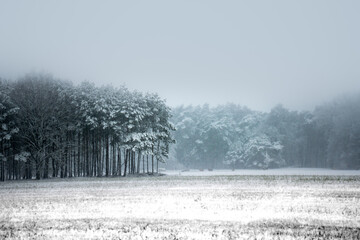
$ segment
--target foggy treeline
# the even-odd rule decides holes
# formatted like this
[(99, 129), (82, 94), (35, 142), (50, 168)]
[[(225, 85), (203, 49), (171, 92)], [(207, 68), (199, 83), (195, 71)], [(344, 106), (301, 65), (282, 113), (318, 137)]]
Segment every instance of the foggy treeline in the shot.
[(181, 106), (171, 110), (157, 94), (145, 94), (125, 88), (98, 87), (86, 81), (75, 87), (71, 82), (55, 79), (49, 75), (39, 74), (30, 74), (16, 81), (0, 80), (0, 180), (13, 179), (38, 179), (52, 177), (109, 176), (125, 176), (130, 173), (142, 173), (153, 174), (158, 171), (159, 162), (165, 162), (170, 150), (170, 158), (179, 162), (187, 168), (209, 169), (222, 168), (258, 168), (262, 169), (284, 167), (317, 167), (339, 169), (360, 169), (360, 94), (343, 97), (317, 107), (313, 112), (305, 112), (290, 111), (279, 104), (268, 113), (254, 111), (242, 106), (234, 104), (221, 105), (216, 107), (202, 106)]
[(152, 174), (158, 171), (158, 161), (163, 162), (168, 153), (170, 143), (172, 143), (171, 132), (175, 129), (169, 121), (170, 115), (170, 109), (158, 95), (130, 91), (124, 87), (120, 88), (106, 87), (95, 87), (92, 83), (84, 82), (77, 87), (69, 82), (58, 80), (48, 75), (32, 74), (24, 77), (17, 81), (10, 81), (0, 80), (0, 122), (1, 126), (0, 137), (0, 177), (2, 181), (6, 179), (38, 179), (51, 177), (96, 176), (124, 176), (128, 173), (148, 173)]
[(175, 136), (177, 143), (171, 153), (171, 158), (175, 158), (187, 168), (209, 169), (229, 167), (234, 168), (258, 168), (262, 169), (284, 167), (317, 167), (339, 169), (360, 169), (360, 94), (349, 96), (345, 96), (318, 107), (312, 112), (304, 112), (290, 111), (281, 105), (276, 106), (268, 113), (257, 112), (235, 104), (229, 104), (211, 108), (207, 105), (201, 106), (176, 107), (173, 111), (173, 121), (177, 129)]

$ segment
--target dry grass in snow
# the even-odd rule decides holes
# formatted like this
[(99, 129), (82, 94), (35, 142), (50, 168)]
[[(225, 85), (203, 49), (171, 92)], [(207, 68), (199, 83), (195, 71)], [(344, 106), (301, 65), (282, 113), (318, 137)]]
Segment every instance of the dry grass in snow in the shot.
[(85, 178), (61, 180), (27, 181), (13, 181), (0, 184), (0, 238), (20, 239), (140, 239), (315, 239), (360, 239), (360, 176), (181, 176), (163, 176), (161, 177), (97, 178)]

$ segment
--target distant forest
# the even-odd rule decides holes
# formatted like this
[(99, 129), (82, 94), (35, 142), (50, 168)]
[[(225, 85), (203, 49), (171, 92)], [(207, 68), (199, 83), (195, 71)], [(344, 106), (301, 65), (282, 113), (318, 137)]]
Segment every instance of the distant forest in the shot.
[(153, 174), (158, 171), (158, 162), (164, 162), (169, 150), (169, 144), (174, 142), (171, 135), (174, 127), (169, 121), (171, 110), (157, 94), (144, 94), (130, 91), (124, 87), (120, 88), (106, 87), (97, 87), (86, 81), (76, 87), (69, 82), (58, 80), (49, 75), (32, 74), (15, 81), (0, 80), (0, 122), (1, 126), (0, 137), (0, 180), (13, 179), (37, 179), (53, 177), (106, 176), (116, 176), (139, 173)]
[(0, 180), (15, 179), (39, 179), (52, 177), (111, 176), (125, 176), (129, 174), (154, 174), (159, 172), (159, 163), (164, 163), (169, 156), (172, 162), (179, 162), (186, 168), (208, 169), (225, 168), (250, 168), (261, 169), (285, 167), (315, 167), (339, 169), (360, 169), (360, 94), (342, 97), (320, 106), (312, 112), (304, 112), (290, 111), (279, 104), (268, 113), (254, 111), (240, 105), (230, 104), (214, 107), (204, 106), (181, 106), (171, 110), (157, 94), (145, 94), (122, 87), (117, 89), (111, 86), (97, 87), (92, 83), (84, 82), (76, 86), (69, 82), (57, 79), (45, 74), (30, 74), (16, 81), (0, 80)]
[(207, 169), (222, 168), (252, 168), (261, 169), (285, 167), (307, 167), (341, 169), (360, 169), (360, 94), (342, 97), (317, 107), (313, 112), (303, 111), (305, 112), (290, 111), (281, 105), (276, 106), (268, 113), (253, 111), (245, 107), (233, 104), (224, 105), (211, 108), (207, 105), (199, 106), (183, 106), (175, 108), (172, 112), (173, 116), (171, 120), (176, 126), (175, 138), (177, 143), (172, 150), (170, 155), (171, 159), (176, 159), (187, 168)]

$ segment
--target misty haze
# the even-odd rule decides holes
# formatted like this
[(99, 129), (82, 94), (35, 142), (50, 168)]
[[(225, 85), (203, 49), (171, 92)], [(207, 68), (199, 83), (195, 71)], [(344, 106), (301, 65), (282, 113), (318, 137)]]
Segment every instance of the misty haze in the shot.
[(330, 0), (289, 2), (284, 0), (264, 1), (149, 1), (145, 2), (81, 0), (47, 1), (3, 0), (0, 6), (0, 239), (360, 239), (360, 31), (360, 2), (353, 0), (338, 1)]

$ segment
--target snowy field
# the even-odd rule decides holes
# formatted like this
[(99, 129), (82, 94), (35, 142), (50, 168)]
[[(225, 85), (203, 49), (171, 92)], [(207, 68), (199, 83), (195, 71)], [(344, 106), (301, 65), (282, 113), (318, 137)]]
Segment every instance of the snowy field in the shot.
[[(0, 183), (0, 239), (150, 239), (360, 239), (360, 177), (357, 170), (352, 174), (291, 175), (261, 174), (249, 174), (249, 172), (231, 172), (237, 175), (226, 174), (213, 171), (210, 176), (183, 176), (192, 172), (176, 172), (172, 175), (155, 177), (97, 178), (58, 179), (39, 181), (16, 181)], [(269, 173), (273, 170), (265, 170)]]
[(167, 175), (192, 176), (217, 176), (226, 175), (224, 176), (233, 175), (292, 175), (308, 175), (331, 176), (360, 176), (360, 170), (337, 170), (318, 168), (283, 168), (281, 169), (268, 169), (264, 170), (252, 169), (241, 169), (229, 170), (229, 169), (209, 171), (208, 169), (200, 170), (195, 169), (185, 170), (169, 170), (163, 172)]

